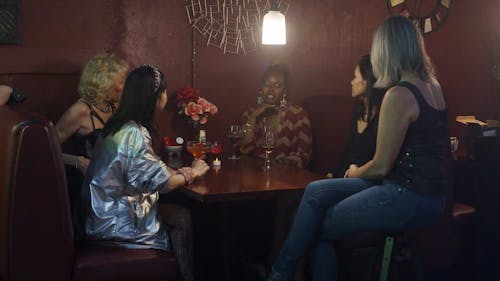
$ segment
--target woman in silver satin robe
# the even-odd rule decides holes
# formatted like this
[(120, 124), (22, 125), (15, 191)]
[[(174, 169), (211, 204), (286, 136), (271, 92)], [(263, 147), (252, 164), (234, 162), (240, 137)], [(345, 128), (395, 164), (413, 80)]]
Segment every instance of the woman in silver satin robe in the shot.
[(163, 163), (153, 150), (151, 137), (154, 127), (155, 112), (164, 108), (167, 102), (165, 77), (155, 66), (143, 65), (132, 71), (127, 77), (119, 107), (115, 115), (108, 121), (103, 129), (101, 138), (97, 143), (84, 181), (82, 198), (84, 215), (83, 222), (86, 236), (88, 240), (131, 248), (151, 248), (163, 250), (169, 250), (167, 230), (158, 213), (159, 192), (166, 192), (190, 182), (207, 172), (209, 166), (203, 161), (195, 161), (191, 167), (184, 167), (174, 171)]

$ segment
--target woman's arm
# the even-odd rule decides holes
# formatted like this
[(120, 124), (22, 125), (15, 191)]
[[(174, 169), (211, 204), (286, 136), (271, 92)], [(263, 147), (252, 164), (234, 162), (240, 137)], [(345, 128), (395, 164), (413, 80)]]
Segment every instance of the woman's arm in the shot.
[(66, 165), (73, 166), (77, 169), (81, 171), (82, 174), (85, 174), (89, 164), (89, 159), (86, 158), (86, 157), (74, 155), (64, 153), (62, 154), (63, 158), (63, 163)]
[(353, 177), (369, 179), (372, 178), (381, 178), (385, 176), (390, 172), (399, 153), (407, 131), (409, 124), (417, 119), (420, 113), (418, 104), (412, 93), (406, 88), (397, 86), (390, 89), (386, 93), (381, 106), (379, 123), (377, 137), (376, 151), (373, 159), (368, 162), (364, 165), (358, 168), (352, 165), (346, 174), (347, 177)]
[[(69, 138), (77, 132), (81, 127), (81, 123), (84, 118), (89, 118), (90, 113), (88, 107), (84, 106), (80, 102), (76, 102), (69, 108), (57, 122), (55, 127), (58, 134), (59, 142), (63, 143)], [(86, 157), (63, 153), (63, 160), (64, 164), (68, 165), (73, 166), (79, 170), (84, 174), (88, 167), (89, 161)]]
[(179, 169), (184, 171), (175, 173), (169, 178), (165, 187), (160, 190), (161, 193), (168, 192), (180, 186), (188, 184), (195, 179), (203, 175), (208, 171), (209, 167), (204, 160), (196, 160), (192, 163), (191, 167), (186, 169), (186, 167)]
[(81, 123), (84, 118), (90, 118), (90, 112), (87, 106), (84, 105), (80, 102), (76, 102), (67, 110), (57, 122), (55, 127), (57, 131), (60, 143), (64, 143), (67, 139), (76, 133), (82, 128)]
[(338, 163), (334, 167), (333, 171), (330, 172), (333, 177), (344, 177), (346, 172), (348, 169), (350, 164), (352, 164), (352, 155), (355, 148), (353, 146), (356, 137), (355, 133), (357, 130), (357, 115), (353, 110), (351, 125), (347, 142), (343, 153)]

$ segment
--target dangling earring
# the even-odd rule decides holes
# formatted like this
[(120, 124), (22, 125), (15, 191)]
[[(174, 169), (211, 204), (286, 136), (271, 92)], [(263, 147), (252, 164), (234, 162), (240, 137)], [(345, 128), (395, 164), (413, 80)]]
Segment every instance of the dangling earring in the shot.
[(261, 105), (263, 102), (263, 98), (259, 95), (257, 98), (257, 105)]
[(286, 94), (283, 94), (283, 96), (281, 100), (280, 101), (280, 107), (282, 108), (286, 107), (287, 102), (286, 99)]

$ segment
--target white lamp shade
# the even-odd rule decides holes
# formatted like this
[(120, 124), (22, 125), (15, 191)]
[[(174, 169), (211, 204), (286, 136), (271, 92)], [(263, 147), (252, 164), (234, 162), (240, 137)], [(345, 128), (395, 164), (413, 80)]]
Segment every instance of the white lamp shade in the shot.
[(263, 20), (262, 39), (262, 44), (269, 45), (282, 45), (286, 44), (286, 29), (285, 16), (278, 11), (271, 10), (264, 16)]

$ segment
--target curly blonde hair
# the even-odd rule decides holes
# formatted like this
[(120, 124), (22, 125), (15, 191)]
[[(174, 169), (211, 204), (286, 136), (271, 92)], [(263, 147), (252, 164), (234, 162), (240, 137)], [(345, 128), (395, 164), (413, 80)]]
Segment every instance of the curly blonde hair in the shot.
[(80, 77), (78, 89), (81, 98), (95, 105), (109, 102), (110, 98), (109, 94), (111, 88), (115, 86), (117, 82), (121, 77), (125, 76), (129, 66), (126, 61), (118, 58), (114, 55), (105, 53), (107, 54), (99, 54), (90, 59), (84, 67)]

